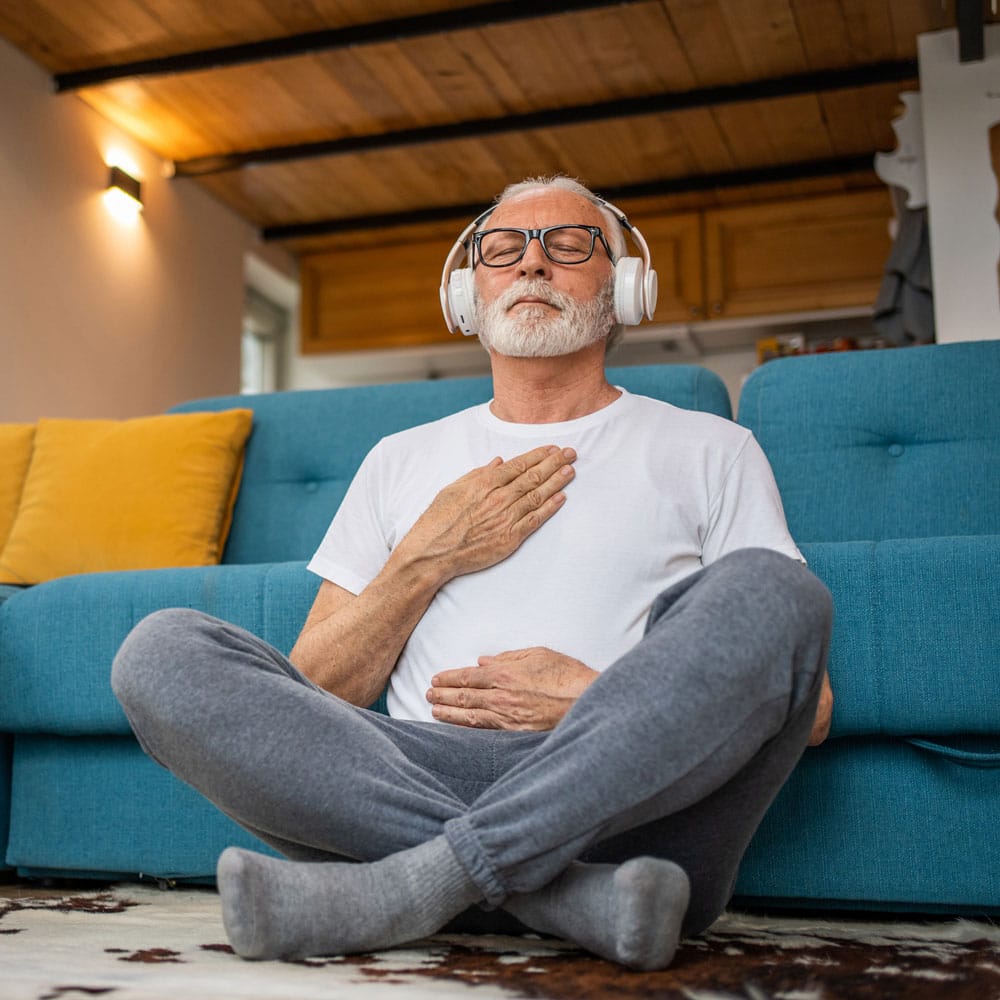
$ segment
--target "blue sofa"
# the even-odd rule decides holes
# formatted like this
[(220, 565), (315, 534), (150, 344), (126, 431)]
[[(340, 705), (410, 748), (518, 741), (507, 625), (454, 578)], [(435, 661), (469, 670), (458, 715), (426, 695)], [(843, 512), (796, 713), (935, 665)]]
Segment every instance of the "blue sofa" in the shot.
[[(0, 857), (24, 876), (210, 880), (219, 853), (228, 843), (264, 847), (142, 753), (108, 684), (111, 660), (126, 635), (146, 614), (163, 607), (194, 607), (246, 627), (286, 652), (292, 647), (320, 583), (305, 569), (362, 458), (382, 436), (491, 398), (491, 382), (481, 378), (211, 399), (183, 404), (180, 412), (250, 406), (256, 411), (231, 529), (220, 567), (89, 574), (58, 579), (24, 590), (3, 588), (0, 607)], [(729, 397), (719, 378), (694, 366), (652, 366), (612, 370), (611, 378), (631, 391), (664, 399), (680, 406), (731, 416)]]
[[(1000, 342), (784, 359), (768, 363), (747, 380), (738, 419), (753, 430), (772, 461), (793, 533), (810, 563), (834, 593), (836, 616), (830, 668), (837, 698), (832, 739), (807, 753), (756, 834), (740, 874), (737, 902), (783, 906), (1000, 913), (1000, 529)], [(364, 453), (379, 436), (489, 397), (486, 379), (200, 401), (181, 409), (217, 409), (250, 404), (257, 413), (224, 565), (212, 568), (95, 575), (57, 580), (14, 595), (0, 606), (0, 733), (8, 733), (10, 819), (6, 861), (25, 875), (210, 879), (220, 847), (231, 842), (259, 846), (200, 797), (142, 756), (108, 687), (108, 665), (123, 636), (144, 614), (163, 606), (194, 606), (246, 626), (286, 651), (291, 646), (319, 584), (303, 568)], [(665, 366), (613, 371), (613, 380), (635, 391), (728, 416), (729, 401), (719, 380), (699, 367)], [(4, 811), (4, 769), (0, 766), (0, 821)]]
[(738, 420), (753, 431), (772, 463), (790, 528), (808, 562), (834, 593), (835, 621), (829, 668), (836, 698), (832, 740), (808, 752), (768, 813), (742, 865), (737, 892), (747, 899), (792, 905), (970, 913), (1000, 913), (1000, 340), (869, 353), (795, 357), (767, 363), (749, 378), (740, 397)]

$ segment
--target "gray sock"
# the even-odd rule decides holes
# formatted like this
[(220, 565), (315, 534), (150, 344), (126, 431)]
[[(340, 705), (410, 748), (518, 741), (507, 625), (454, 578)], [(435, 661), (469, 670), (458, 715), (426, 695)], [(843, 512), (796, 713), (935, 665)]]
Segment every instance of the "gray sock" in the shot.
[(604, 958), (637, 969), (649, 970), (665, 968), (673, 959), (689, 899), (690, 887), (685, 871), (671, 861), (641, 856), (619, 865), (574, 863), (549, 884), (536, 892), (508, 897), (502, 907), (530, 927), (568, 940)]
[(227, 848), (219, 858), (217, 873), (225, 929), (236, 954), (249, 959), (297, 958), (378, 950), (432, 934), (465, 908), (483, 899), (482, 893), (469, 878), (443, 835), (422, 845), (369, 864), (292, 862), (236, 848)]

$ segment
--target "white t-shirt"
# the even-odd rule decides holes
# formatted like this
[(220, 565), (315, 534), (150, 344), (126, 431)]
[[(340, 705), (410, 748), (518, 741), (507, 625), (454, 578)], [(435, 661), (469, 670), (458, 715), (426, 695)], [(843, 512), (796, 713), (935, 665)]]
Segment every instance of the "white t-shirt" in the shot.
[(533, 425), (503, 422), (484, 404), (383, 439), (364, 460), (308, 569), (352, 593), (359, 594), (381, 569), (393, 549), (444, 486), (498, 456), (508, 459), (541, 445), (571, 446), (579, 454), (563, 507), (507, 559), (493, 567), (453, 579), (440, 590), (407, 641), (390, 681), (388, 705), (391, 716), (432, 721), (425, 693), (435, 672), (476, 665), (479, 656), (544, 645), (602, 671), (640, 640), (652, 600), (668, 586), (731, 551), (747, 547), (766, 547), (802, 559), (788, 532), (772, 471), (749, 431), (727, 420), (622, 391), (620, 398), (599, 411), (568, 422)]

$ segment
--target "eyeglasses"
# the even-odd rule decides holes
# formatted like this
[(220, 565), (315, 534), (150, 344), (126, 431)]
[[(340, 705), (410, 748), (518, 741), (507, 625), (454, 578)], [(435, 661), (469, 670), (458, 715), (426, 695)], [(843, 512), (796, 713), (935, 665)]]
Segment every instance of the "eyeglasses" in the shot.
[(505, 267), (518, 263), (523, 257), (531, 240), (538, 239), (548, 259), (559, 264), (583, 264), (592, 257), (596, 240), (600, 240), (609, 258), (613, 260), (611, 250), (601, 229), (597, 226), (577, 225), (562, 225), (538, 229), (502, 228), (481, 231), (474, 234), (473, 267), (477, 260), (489, 267)]

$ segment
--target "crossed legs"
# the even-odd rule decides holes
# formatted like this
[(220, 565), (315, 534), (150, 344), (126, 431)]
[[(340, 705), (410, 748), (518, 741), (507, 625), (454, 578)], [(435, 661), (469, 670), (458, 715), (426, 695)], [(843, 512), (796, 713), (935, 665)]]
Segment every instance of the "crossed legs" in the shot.
[(745, 845), (806, 744), (824, 666), (830, 621), (829, 596), (808, 571), (772, 551), (749, 550), (731, 555), (673, 588), (656, 601), (644, 640), (598, 678), (555, 730), (546, 734), (487, 733), (387, 719), (345, 704), (306, 681), (273, 649), (234, 627), (191, 612), (163, 612), (144, 621), (129, 637), (114, 664), (113, 684), (145, 749), (237, 820), (293, 858), (347, 857), (370, 864), (301, 864), (240, 852), (226, 852), (218, 871), (227, 924), (238, 952), (252, 958), (340, 952), (386, 946), (431, 933), (474, 902), (503, 907), (533, 928), (563, 935), (606, 957), (645, 969), (669, 964), (678, 935), (709, 924), (726, 904)]

